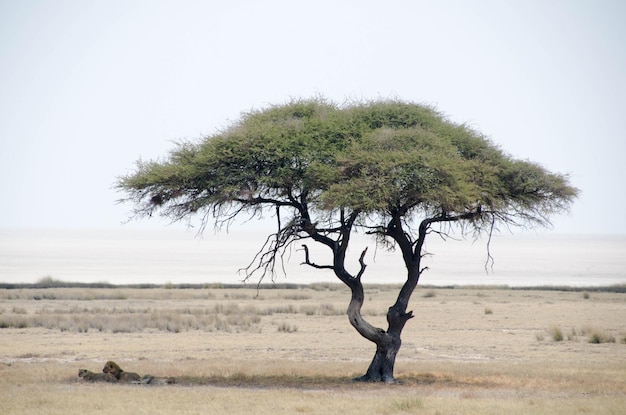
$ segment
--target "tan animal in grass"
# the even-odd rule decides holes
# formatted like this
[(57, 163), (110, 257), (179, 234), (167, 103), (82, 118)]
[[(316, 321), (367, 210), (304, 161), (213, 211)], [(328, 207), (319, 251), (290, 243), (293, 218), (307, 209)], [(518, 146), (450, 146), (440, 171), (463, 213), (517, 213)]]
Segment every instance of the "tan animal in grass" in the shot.
[(126, 372), (120, 368), (121, 367), (112, 361), (107, 361), (103, 369), (104, 374), (110, 374), (114, 376), (119, 382), (130, 383), (134, 382), (138, 382), (141, 378), (137, 373), (130, 372)]
[(162, 385), (171, 384), (175, 384), (177, 380), (173, 377), (157, 377), (150, 375), (144, 375), (137, 383), (141, 384)]
[(88, 382), (106, 382), (115, 383), (119, 380), (113, 375), (109, 373), (95, 373), (90, 371), (86, 369), (79, 369), (78, 374), (79, 377)]

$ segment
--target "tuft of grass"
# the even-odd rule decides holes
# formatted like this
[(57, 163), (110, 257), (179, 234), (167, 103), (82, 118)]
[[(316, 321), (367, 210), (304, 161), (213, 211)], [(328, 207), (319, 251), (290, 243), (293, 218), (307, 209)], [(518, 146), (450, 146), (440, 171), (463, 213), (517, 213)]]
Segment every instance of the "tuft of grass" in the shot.
[(615, 337), (611, 335), (603, 330), (597, 329), (595, 328), (588, 333), (587, 334), (589, 343), (595, 344), (608, 343), (615, 343)]
[(278, 327), (278, 332), (291, 333), (297, 332), (298, 328), (297, 326), (288, 324), (289, 323), (283, 322)]
[(493, 314), (493, 310), (490, 308), (485, 308), (484, 310), (484, 314), (488, 315)]
[(562, 330), (559, 326), (555, 325), (551, 325), (549, 329), (548, 328), (548, 332), (553, 341), (558, 342), (563, 341), (564, 339), (563, 331)]

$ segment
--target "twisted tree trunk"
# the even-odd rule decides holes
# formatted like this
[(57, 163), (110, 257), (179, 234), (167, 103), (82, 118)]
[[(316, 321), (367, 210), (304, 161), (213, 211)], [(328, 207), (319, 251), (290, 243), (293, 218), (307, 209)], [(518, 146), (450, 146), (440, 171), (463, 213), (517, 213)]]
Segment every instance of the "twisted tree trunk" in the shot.
[(365, 375), (353, 380), (358, 381), (395, 383), (394, 370), (396, 358), (402, 344), (401, 333), (407, 321), (413, 317), (412, 311), (406, 311), (411, 296), (417, 285), (421, 272), (420, 265), (422, 247), (430, 221), (423, 221), (420, 227), (417, 241), (414, 245), (402, 229), (401, 215), (394, 215), (384, 233), (395, 240), (401, 249), (407, 270), (407, 279), (399, 293), (395, 304), (390, 307), (387, 314), (388, 330), (374, 327), (362, 317), (361, 312), (364, 301), (364, 291), (361, 279), (366, 267), (364, 260), (367, 248), (362, 253), (359, 260), (361, 267), (356, 277), (347, 272), (345, 265), (345, 254), (350, 238), (350, 231), (358, 212), (354, 212), (348, 220), (341, 219), (344, 225), (341, 229), (342, 238), (338, 242), (316, 232), (312, 227), (307, 229), (307, 233), (313, 239), (328, 246), (333, 251), (333, 265), (320, 265), (310, 262), (308, 247), (303, 245), (305, 253), (305, 263), (316, 268), (332, 269), (337, 277), (351, 289), (351, 298), (347, 312), (350, 323), (363, 337), (373, 342), (376, 346), (376, 352)]
[[(395, 383), (394, 370), (396, 358), (402, 344), (401, 334), (405, 324), (413, 316), (412, 312), (406, 313), (402, 305), (406, 301), (398, 301), (388, 309), (387, 318), (389, 325), (387, 331), (370, 325), (361, 315), (361, 310), (364, 300), (363, 288), (359, 279), (351, 286), (352, 296), (347, 312), (351, 325), (365, 338), (376, 344), (376, 352), (365, 374), (355, 379), (357, 381), (376, 382)], [(401, 294), (406, 290), (401, 290)]]
[[(388, 309), (387, 316), (388, 327), (387, 331), (372, 326), (361, 317), (361, 310), (364, 300), (363, 288), (360, 278), (352, 280), (352, 284), (348, 284), (352, 291), (352, 297), (348, 309), (348, 315), (351, 323), (361, 335), (376, 344), (376, 352), (365, 375), (355, 379), (357, 381), (396, 383), (394, 375), (395, 360), (402, 344), (401, 333), (407, 321), (414, 317), (412, 311), (406, 312), (411, 295), (418, 283), (422, 270), (420, 266), (422, 249), (429, 225), (426, 221), (421, 224), (417, 241), (414, 245), (402, 229), (402, 224), (398, 215), (390, 221), (385, 233), (394, 239), (400, 247), (407, 270), (407, 278), (399, 293), (395, 304)], [(363, 254), (360, 261), (364, 271)]]

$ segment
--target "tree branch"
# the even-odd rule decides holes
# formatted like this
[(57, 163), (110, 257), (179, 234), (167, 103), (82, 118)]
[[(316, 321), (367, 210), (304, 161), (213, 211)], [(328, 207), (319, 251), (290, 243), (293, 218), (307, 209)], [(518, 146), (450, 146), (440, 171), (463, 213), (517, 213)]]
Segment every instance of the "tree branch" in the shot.
[(364, 262), (364, 257), (367, 252), (368, 248), (367, 246), (362, 252), (360, 256), (359, 261), (361, 267), (356, 277), (356, 279), (360, 280), (367, 266)]
[(307, 246), (308, 245), (302, 244), (302, 247), (305, 252), (305, 261), (301, 263), (301, 265), (305, 264), (313, 267), (319, 269), (333, 269), (335, 268), (331, 265), (320, 265), (310, 262), (309, 250)]

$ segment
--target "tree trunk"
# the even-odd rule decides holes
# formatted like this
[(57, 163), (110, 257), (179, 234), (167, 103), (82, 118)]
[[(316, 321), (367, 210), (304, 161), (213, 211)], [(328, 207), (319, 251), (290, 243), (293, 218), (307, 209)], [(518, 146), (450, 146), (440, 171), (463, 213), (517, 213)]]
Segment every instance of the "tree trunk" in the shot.
[(377, 348), (375, 354), (365, 375), (355, 378), (354, 381), (371, 382), (397, 383), (394, 375), (394, 370), (396, 357), (401, 345), (401, 341), (400, 336), (387, 336), (389, 340), (377, 345)]
[(429, 223), (424, 220), (420, 226), (419, 238), (413, 252), (413, 244), (402, 229), (402, 223), (399, 216), (394, 218), (388, 228), (388, 233), (400, 246), (408, 272), (406, 281), (400, 291), (395, 304), (387, 310), (388, 331), (373, 326), (364, 319), (361, 314), (361, 309), (364, 302), (364, 291), (361, 279), (366, 267), (364, 260), (367, 248), (362, 251), (359, 261), (361, 267), (359, 273), (355, 276), (350, 275), (344, 267), (345, 255), (350, 237), (350, 231), (358, 212), (353, 212), (351, 219), (346, 222), (341, 216), (343, 225), (342, 232), (343, 238), (340, 243), (325, 236), (312, 231), (308, 231), (311, 238), (330, 247), (333, 252), (333, 266), (321, 266), (310, 262), (307, 246), (303, 245), (305, 252), (305, 263), (317, 268), (329, 268), (333, 270), (338, 278), (351, 289), (351, 298), (347, 312), (351, 325), (365, 338), (376, 344), (376, 352), (366, 374), (353, 380), (358, 381), (396, 383), (394, 375), (395, 361), (401, 345), (401, 333), (407, 321), (414, 316), (412, 311), (406, 312), (410, 298), (417, 284), (421, 273), (420, 268), (421, 250)]
[[(418, 283), (420, 275), (421, 252), (429, 224), (426, 220), (420, 224), (419, 237), (415, 245), (415, 249), (402, 228), (402, 223), (398, 217), (391, 221), (387, 230), (389, 235), (397, 242), (403, 252), (403, 256), (408, 273), (407, 278), (399, 293), (395, 304), (388, 309), (387, 318), (389, 325), (387, 331), (374, 328), (363, 320), (360, 313), (364, 298), (363, 288), (359, 277), (353, 285), (349, 285), (352, 290), (352, 298), (348, 311), (352, 325), (356, 328), (359, 333), (376, 344), (376, 352), (365, 375), (354, 380), (361, 381), (396, 383), (393, 373), (394, 373), (395, 360), (401, 346), (401, 333), (407, 321), (413, 317), (413, 311), (405, 312), (412, 294)], [(366, 329), (358, 328), (364, 325)]]
[(351, 325), (365, 338), (376, 344), (376, 352), (372, 361), (365, 375), (354, 379), (356, 381), (396, 383), (394, 371), (396, 357), (401, 345), (401, 332), (406, 322), (413, 316), (411, 312), (406, 313), (396, 304), (389, 308), (387, 316), (389, 327), (387, 331), (373, 326), (363, 319), (361, 315), (361, 310), (364, 300), (364, 292), (360, 279), (354, 279), (350, 285), (352, 292), (352, 297), (347, 312)]

